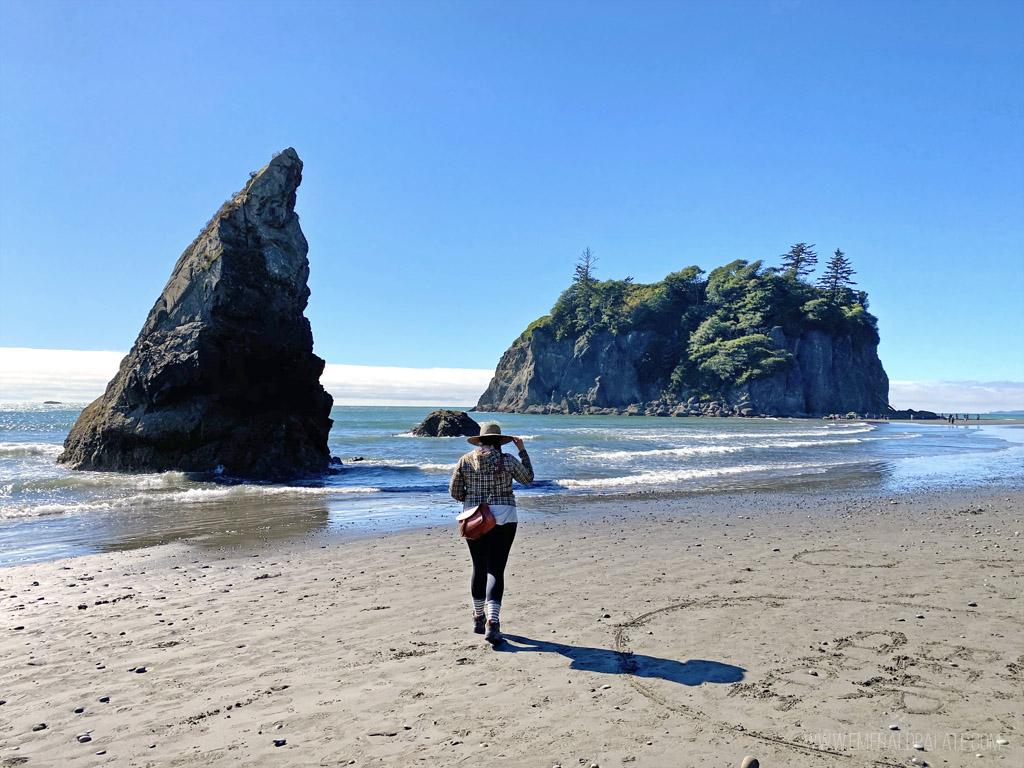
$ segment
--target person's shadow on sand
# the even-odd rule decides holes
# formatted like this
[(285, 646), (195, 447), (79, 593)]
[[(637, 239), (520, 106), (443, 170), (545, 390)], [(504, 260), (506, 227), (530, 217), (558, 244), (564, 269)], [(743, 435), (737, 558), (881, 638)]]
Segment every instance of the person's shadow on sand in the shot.
[(737, 666), (699, 659), (692, 659), (685, 662), (600, 648), (583, 647), (530, 639), (522, 636), (504, 634), (505, 641), (494, 648), (496, 652), (516, 653), (527, 652), (558, 653), (571, 660), (570, 669), (609, 674), (626, 674), (648, 678), (656, 678), (689, 686), (696, 686), (705, 683), (727, 684), (742, 681), (746, 669)]

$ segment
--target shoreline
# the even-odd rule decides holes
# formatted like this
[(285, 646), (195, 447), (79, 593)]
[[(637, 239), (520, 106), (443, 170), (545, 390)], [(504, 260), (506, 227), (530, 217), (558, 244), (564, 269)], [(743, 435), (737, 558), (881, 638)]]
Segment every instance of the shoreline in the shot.
[(1024, 627), (1022, 604), (1024, 489), (1018, 482), (1005, 487), (891, 495), (822, 489), (702, 495), (688, 498), (616, 498), (591, 500), (565, 514), (523, 517), (509, 567), (502, 621), (511, 642), (496, 652), (470, 632), (467, 553), (450, 525), (329, 541), (313, 537), (231, 550), (176, 544), (0, 568), (0, 604), (5, 608), (0, 643), (0, 749), (5, 758), (28, 757), (28, 765), (319, 765), (391, 766), (420, 760), (428, 765), (678, 765), (683, 748), (687, 765), (736, 766), (749, 753), (766, 766), (902, 765), (918, 754), (931, 764), (976, 765), (978, 752), (1007, 766), (1024, 759), (1024, 660), (1016, 643)]
[[(437, 460), (428, 451), (446, 441), (426, 441), (414, 459), (400, 457), (393, 460), (398, 470), (421, 464), (435, 473), (411, 483), (435, 483), (392, 495), (391, 479), (363, 479), (356, 471), (347, 485), (229, 483), (195, 486), (173, 474), (83, 476), (88, 484), (113, 487), (111, 502), (82, 495), (79, 514), (27, 515), (5, 519), (0, 534), (0, 568), (102, 551), (127, 550), (176, 541), (207, 547), (255, 544), (265, 539), (319, 540), (323, 543), (377, 535), (383, 531), (417, 529), (445, 523), (451, 503), (437, 480)], [(669, 476), (676, 467), (658, 468), (665, 477), (656, 482), (631, 482), (631, 469), (592, 481), (558, 480), (569, 467), (556, 468), (551, 480), (520, 492), (520, 507), (529, 515), (544, 518), (596, 503), (653, 499), (676, 500), (735, 494), (838, 492), (866, 497), (886, 496), (908, 491), (927, 492), (941, 488), (1012, 486), (1021, 482), (1020, 448), (1022, 424), (978, 424), (945, 433), (916, 427), (923, 422), (868, 425), (862, 420), (853, 424), (854, 430), (893, 429), (897, 437), (907, 426), (918, 435), (932, 434), (955, 449), (938, 458), (866, 456), (832, 454), (829, 458), (807, 455), (773, 466), (745, 466), (740, 462), (720, 469), (713, 464), (699, 466), (691, 475), (682, 464), (678, 483)], [(973, 434), (994, 437), (1015, 453), (955, 450)], [(804, 421), (778, 419), (769, 428), (786, 432), (788, 424)], [(118, 491), (136, 505), (119, 506)], [(843, 426), (829, 423), (833, 434), (844, 435)], [(370, 471), (389, 468), (387, 462), (376, 462)]]

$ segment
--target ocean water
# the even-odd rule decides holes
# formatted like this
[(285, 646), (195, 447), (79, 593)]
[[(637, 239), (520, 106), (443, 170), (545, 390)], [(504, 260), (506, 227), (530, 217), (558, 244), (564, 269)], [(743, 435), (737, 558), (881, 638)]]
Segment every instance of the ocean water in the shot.
[[(0, 564), (34, 561), (183, 540), (207, 547), (222, 547), (322, 533), (370, 532), (450, 522), (458, 509), (447, 493), (448, 478), (458, 457), (470, 448), (463, 438), (415, 438), (405, 434), (432, 410), (424, 407), (335, 407), (329, 449), (346, 463), (342, 473), (316, 481), (287, 485), (241, 483), (174, 472), (136, 475), (71, 471), (55, 464), (65, 437), (82, 406), (0, 404)], [(1019, 482), (1024, 474), (1024, 428), (972, 422), (948, 425), (771, 419), (715, 419), (479, 414), (478, 420), (498, 420), (504, 433), (523, 436), (535, 467), (537, 482), (516, 492), (524, 516), (563, 513), (581, 499), (624, 493), (682, 494), (805, 486), (861, 489), (881, 493)]]

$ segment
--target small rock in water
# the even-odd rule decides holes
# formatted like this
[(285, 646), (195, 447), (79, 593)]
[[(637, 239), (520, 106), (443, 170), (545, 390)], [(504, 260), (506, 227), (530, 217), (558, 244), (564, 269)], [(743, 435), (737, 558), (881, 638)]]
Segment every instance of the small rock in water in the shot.
[(35, 732), (44, 730), (48, 727), (45, 723), (41, 723), (32, 727), (32, 731)]
[(759, 760), (752, 756), (745, 756), (739, 768), (759, 768)]

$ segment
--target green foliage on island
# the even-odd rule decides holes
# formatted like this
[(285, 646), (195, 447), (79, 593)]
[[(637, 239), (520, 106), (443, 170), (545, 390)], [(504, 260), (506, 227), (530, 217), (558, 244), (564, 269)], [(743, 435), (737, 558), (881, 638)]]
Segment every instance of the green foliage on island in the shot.
[(532, 323), (522, 337), (528, 341), (537, 328), (545, 328), (558, 340), (587, 338), (603, 330), (619, 336), (634, 331), (657, 331), (642, 357), (637, 370), (641, 385), (660, 382), (664, 391), (675, 394), (685, 392), (720, 393), (751, 380), (769, 376), (792, 365), (792, 354), (774, 342), (770, 331), (777, 326), (792, 340), (811, 330), (850, 338), (855, 348), (878, 343), (877, 319), (868, 312), (867, 292), (854, 289), (853, 270), (844, 253), (838, 248), (815, 285), (805, 281), (818, 258), (811, 245), (799, 243), (781, 257), (782, 267), (765, 267), (762, 261), (737, 260), (707, 273), (693, 265), (651, 284), (637, 284), (630, 278), (599, 281), (594, 276), (596, 259), (588, 247), (578, 260), (572, 285), (560, 295), (550, 314)]

